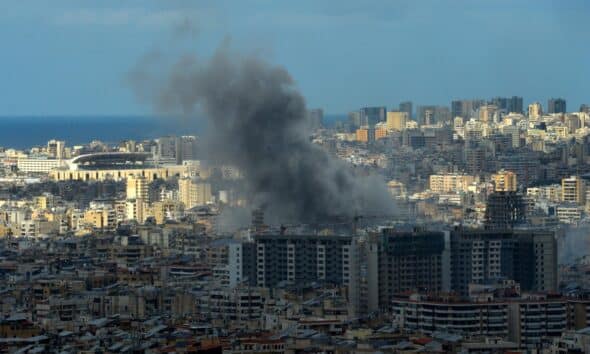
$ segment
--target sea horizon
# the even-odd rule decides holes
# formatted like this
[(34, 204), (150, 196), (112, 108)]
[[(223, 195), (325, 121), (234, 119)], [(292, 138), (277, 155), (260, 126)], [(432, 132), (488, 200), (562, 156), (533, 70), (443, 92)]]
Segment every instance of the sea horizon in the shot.
[[(171, 118), (146, 115), (5, 115), (0, 117), (0, 147), (5, 148), (26, 149), (36, 146), (44, 146), (51, 138), (65, 141), (67, 146), (86, 144), (96, 139), (106, 143), (113, 144), (126, 140), (143, 140), (172, 135), (197, 135), (203, 130), (198, 124), (192, 125), (180, 123)], [(325, 115), (325, 122), (330, 125), (346, 116), (340, 115)]]

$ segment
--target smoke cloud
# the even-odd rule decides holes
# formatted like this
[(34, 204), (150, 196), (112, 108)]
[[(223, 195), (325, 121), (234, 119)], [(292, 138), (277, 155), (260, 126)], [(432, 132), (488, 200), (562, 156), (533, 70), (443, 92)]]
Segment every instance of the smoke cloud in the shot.
[(574, 264), (579, 259), (590, 254), (590, 227), (588, 226), (583, 225), (574, 227), (573, 226), (566, 228), (564, 235), (558, 239), (558, 260), (559, 264)]
[(151, 104), (158, 113), (181, 116), (184, 124), (206, 124), (205, 140), (209, 157), (213, 162), (236, 165), (244, 173), (244, 188), (252, 206), (264, 208), (266, 215), (279, 222), (318, 222), (334, 216), (373, 215), (391, 214), (394, 210), (393, 202), (381, 177), (358, 175), (347, 165), (310, 142), (304, 98), (297, 90), (293, 79), (284, 68), (270, 64), (255, 55), (241, 55), (234, 52), (226, 41), (209, 60), (200, 61), (196, 56), (186, 55), (176, 62), (167, 64), (161, 58), (161, 53), (148, 55), (130, 72), (129, 79), (138, 98)]

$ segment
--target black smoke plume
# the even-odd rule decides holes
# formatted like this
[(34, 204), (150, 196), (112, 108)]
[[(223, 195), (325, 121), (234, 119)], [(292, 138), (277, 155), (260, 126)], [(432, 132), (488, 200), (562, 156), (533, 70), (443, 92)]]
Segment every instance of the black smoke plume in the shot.
[(194, 56), (184, 56), (175, 63), (162, 67), (161, 53), (152, 53), (138, 64), (128, 76), (138, 97), (152, 104), (157, 112), (181, 116), (186, 125), (194, 120), (207, 126), (205, 137), (209, 158), (213, 161), (237, 166), (244, 174), (244, 187), (252, 205), (264, 208), (266, 215), (277, 221), (292, 222), (318, 222), (334, 216), (373, 215), (390, 215), (393, 211), (393, 203), (383, 180), (378, 177), (359, 176), (345, 163), (332, 157), (323, 150), (310, 142), (304, 98), (296, 89), (293, 79), (284, 68), (270, 64), (255, 55), (245, 56), (234, 53), (225, 42), (210, 59), (201, 62)]

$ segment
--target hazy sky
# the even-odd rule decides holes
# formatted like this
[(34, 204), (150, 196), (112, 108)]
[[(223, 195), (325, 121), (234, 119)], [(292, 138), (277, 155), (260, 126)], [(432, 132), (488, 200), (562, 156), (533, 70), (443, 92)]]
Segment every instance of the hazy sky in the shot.
[(568, 98), (568, 110), (577, 109), (580, 103), (590, 102), (590, 25), (590, 0), (529, 0), (399, 1), (317, 0), (281, 1), (277, 0), (145, 1), (96, 0), (90, 1), (47, 0), (43, 1), (0, 1), (0, 115), (149, 114), (148, 108), (138, 105), (123, 79), (125, 74), (144, 53), (173, 39), (171, 33), (182, 30), (186, 20), (193, 24), (194, 50), (207, 57), (225, 36), (230, 36), (235, 47), (247, 52), (254, 52), (288, 68), (311, 106), (319, 106), (332, 113), (341, 113), (366, 105), (396, 105), (400, 101), (410, 99), (417, 104), (449, 104), (452, 98), (490, 97), (496, 95), (523, 95), (526, 103), (539, 99), (545, 107), (547, 97), (560, 96)]

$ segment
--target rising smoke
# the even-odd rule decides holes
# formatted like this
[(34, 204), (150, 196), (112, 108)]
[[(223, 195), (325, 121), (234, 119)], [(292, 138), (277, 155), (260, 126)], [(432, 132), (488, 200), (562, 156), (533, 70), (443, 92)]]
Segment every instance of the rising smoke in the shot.
[(228, 43), (224, 43), (209, 60), (201, 61), (189, 54), (169, 65), (163, 65), (159, 53), (151, 54), (139, 62), (128, 76), (138, 98), (152, 104), (157, 113), (180, 116), (184, 124), (203, 123), (207, 126), (205, 139), (209, 159), (215, 162), (235, 165), (243, 172), (245, 192), (253, 206), (262, 207), (272, 220), (283, 222), (318, 222), (334, 216), (373, 215), (392, 214), (393, 203), (382, 179), (378, 177), (358, 176), (343, 162), (332, 157), (323, 150), (310, 142), (309, 137), (305, 101), (296, 88), (293, 80), (285, 68), (270, 64), (255, 55), (240, 55), (232, 51)]

